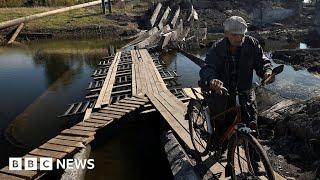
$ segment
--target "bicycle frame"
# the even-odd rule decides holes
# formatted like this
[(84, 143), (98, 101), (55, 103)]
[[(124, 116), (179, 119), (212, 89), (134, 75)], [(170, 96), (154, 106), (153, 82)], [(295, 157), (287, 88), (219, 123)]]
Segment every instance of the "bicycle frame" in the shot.
[[(237, 104), (236, 106), (228, 109), (214, 116), (213, 119), (216, 119), (225, 115), (235, 112), (236, 114), (236, 116), (234, 120), (230, 126), (228, 127), (226, 131), (220, 139), (219, 137), (219, 144), (221, 144), (227, 140), (230, 136), (236, 129), (236, 125), (242, 122), (241, 111), (240, 105)], [(208, 127), (208, 131), (212, 137), (214, 135), (213, 131), (214, 131), (212, 127), (210, 118), (209, 114), (205, 113), (206, 118), (205, 119), (207, 123)], [(210, 93), (209, 91), (205, 91), (201, 93), (204, 98), (201, 106), (203, 109), (203, 103), (205, 104), (207, 103), (206, 100)], [(199, 99), (196, 94), (195, 92), (196, 91), (192, 89), (192, 90), (196, 96), (197, 99)], [(206, 110), (205, 112), (207, 112)]]
[(233, 122), (228, 128), (221, 138), (219, 139), (219, 143), (222, 144), (235, 130), (236, 123), (237, 124), (242, 122), (241, 115), (241, 110), (239, 106), (234, 107), (230, 108), (225, 111), (214, 116), (213, 119), (215, 119), (228, 114), (234, 112), (236, 112), (236, 116), (234, 121)]

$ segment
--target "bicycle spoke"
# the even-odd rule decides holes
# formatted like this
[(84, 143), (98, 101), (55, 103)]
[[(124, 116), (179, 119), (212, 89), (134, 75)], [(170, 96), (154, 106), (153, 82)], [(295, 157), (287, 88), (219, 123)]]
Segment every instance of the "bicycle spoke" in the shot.
[(255, 173), (252, 166), (250, 156), (249, 150), (249, 146), (247, 141), (244, 142), (245, 155), (247, 158), (248, 162), (247, 165), (248, 163), (248, 168), (250, 172), (251, 175), (255, 176)]
[(205, 147), (202, 142), (200, 137), (198, 135), (196, 132), (198, 138), (199, 138), (199, 144), (204, 148)]
[(272, 170), (270, 174), (270, 166), (264, 163), (266, 162), (261, 160), (261, 158), (265, 158), (266, 160), (266, 157), (261, 154), (261, 150), (257, 149), (257, 145), (256, 141), (252, 141), (250, 138), (250, 135), (245, 135), (244, 138), (236, 139), (237, 135), (233, 140), (234, 144), (233, 148), (234, 147), (232, 155), (230, 161), (234, 168), (234, 172), (236, 177), (248, 179), (258, 179), (263, 176), (267, 178), (268, 179), (273, 179), (272, 172)]

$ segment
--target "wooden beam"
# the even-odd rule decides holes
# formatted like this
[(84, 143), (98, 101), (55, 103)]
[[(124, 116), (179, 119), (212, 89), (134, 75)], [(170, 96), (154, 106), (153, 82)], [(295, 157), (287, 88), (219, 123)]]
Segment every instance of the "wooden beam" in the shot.
[(16, 38), (22, 29), (24, 25), (24, 23), (21, 23), (18, 27), (15, 32), (12, 36), (8, 42), (8, 44), (10, 44), (15, 41)]
[(165, 25), (169, 14), (171, 10), (170, 7), (167, 7), (161, 19), (160, 20), (159, 24), (158, 25), (159, 29), (162, 30), (164, 25)]
[(175, 13), (175, 14), (170, 24), (171, 24), (171, 28), (175, 28), (176, 23), (180, 14), (180, 6), (179, 6)]
[(121, 52), (120, 52), (116, 54), (115, 58), (112, 63), (109, 69), (103, 85), (101, 90), (94, 108), (101, 108), (102, 105), (108, 105), (111, 97), (111, 94), (117, 70), (117, 66), (119, 62), (121, 54)]
[(153, 27), (157, 19), (159, 13), (161, 9), (162, 5), (161, 3), (158, 3), (150, 19), (151, 28), (152, 27)]

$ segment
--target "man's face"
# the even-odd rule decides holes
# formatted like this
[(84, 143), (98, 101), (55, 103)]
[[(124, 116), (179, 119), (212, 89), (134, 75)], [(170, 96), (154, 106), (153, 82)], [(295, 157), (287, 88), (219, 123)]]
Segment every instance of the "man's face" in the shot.
[(236, 34), (228, 32), (226, 32), (225, 34), (225, 38), (226, 36), (229, 40), (231, 45), (237, 47), (241, 46), (244, 41), (244, 34)]

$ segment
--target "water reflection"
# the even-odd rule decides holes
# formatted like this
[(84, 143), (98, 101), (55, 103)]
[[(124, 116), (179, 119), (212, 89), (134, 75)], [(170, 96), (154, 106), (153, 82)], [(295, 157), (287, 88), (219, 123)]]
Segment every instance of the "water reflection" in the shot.
[(23, 155), (27, 150), (17, 148), (10, 144), (21, 145), (26, 145), (31, 148), (41, 144), (65, 128), (68, 123), (67, 119), (57, 119), (56, 116), (61, 114), (70, 103), (82, 101), (85, 96), (85, 90), (89, 82), (92, 81), (91, 74), (96, 67), (100, 58), (108, 55), (109, 46), (117, 47), (122, 45), (115, 42), (102, 40), (94, 41), (44, 41), (34, 42), (28, 45), (28, 49), (10, 48), (0, 48), (0, 82), (3, 86), (0, 89), (0, 98), (2, 102), (0, 105), (0, 143), (1, 147), (0, 154), (0, 167), (7, 164), (7, 157), (15, 155)]
[[(307, 70), (302, 70), (296, 71), (290, 65), (285, 65), (285, 69), (281, 74), (277, 76), (277, 80), (272, 84), (266, 86), (266, 88), (286, 98), (308, 99), (320, 95), (320, 76), (309, 73)], [(182, 87), (189, 87), (187, 86), (198, 87), (197, 82), (200, 78), (198, 74), (200, 69), (199, 67), (190, 60), (181, 54), (176, 52), (173, 52), (162, 55), (162, 58), (166, 63), (169, 69), (176, 70), (178, 75), (182, 76), (178, 79)], [(265, 48), (264, 48), (266, 52), (277, 49), (296, 48), (302, 47), (301, 48), (307, 47), (307, 45), (303, 43), (296, 43), (292, 44), (284, 43), (276, 43), (276, 41), (267, 41)], [(204, 60), (205, 56), (207, 50), (204, 50), (192, 53)], [(253, 82), (261, 82), (254, 72)], [(273, 63), (275, 67), (278, 64)]]

